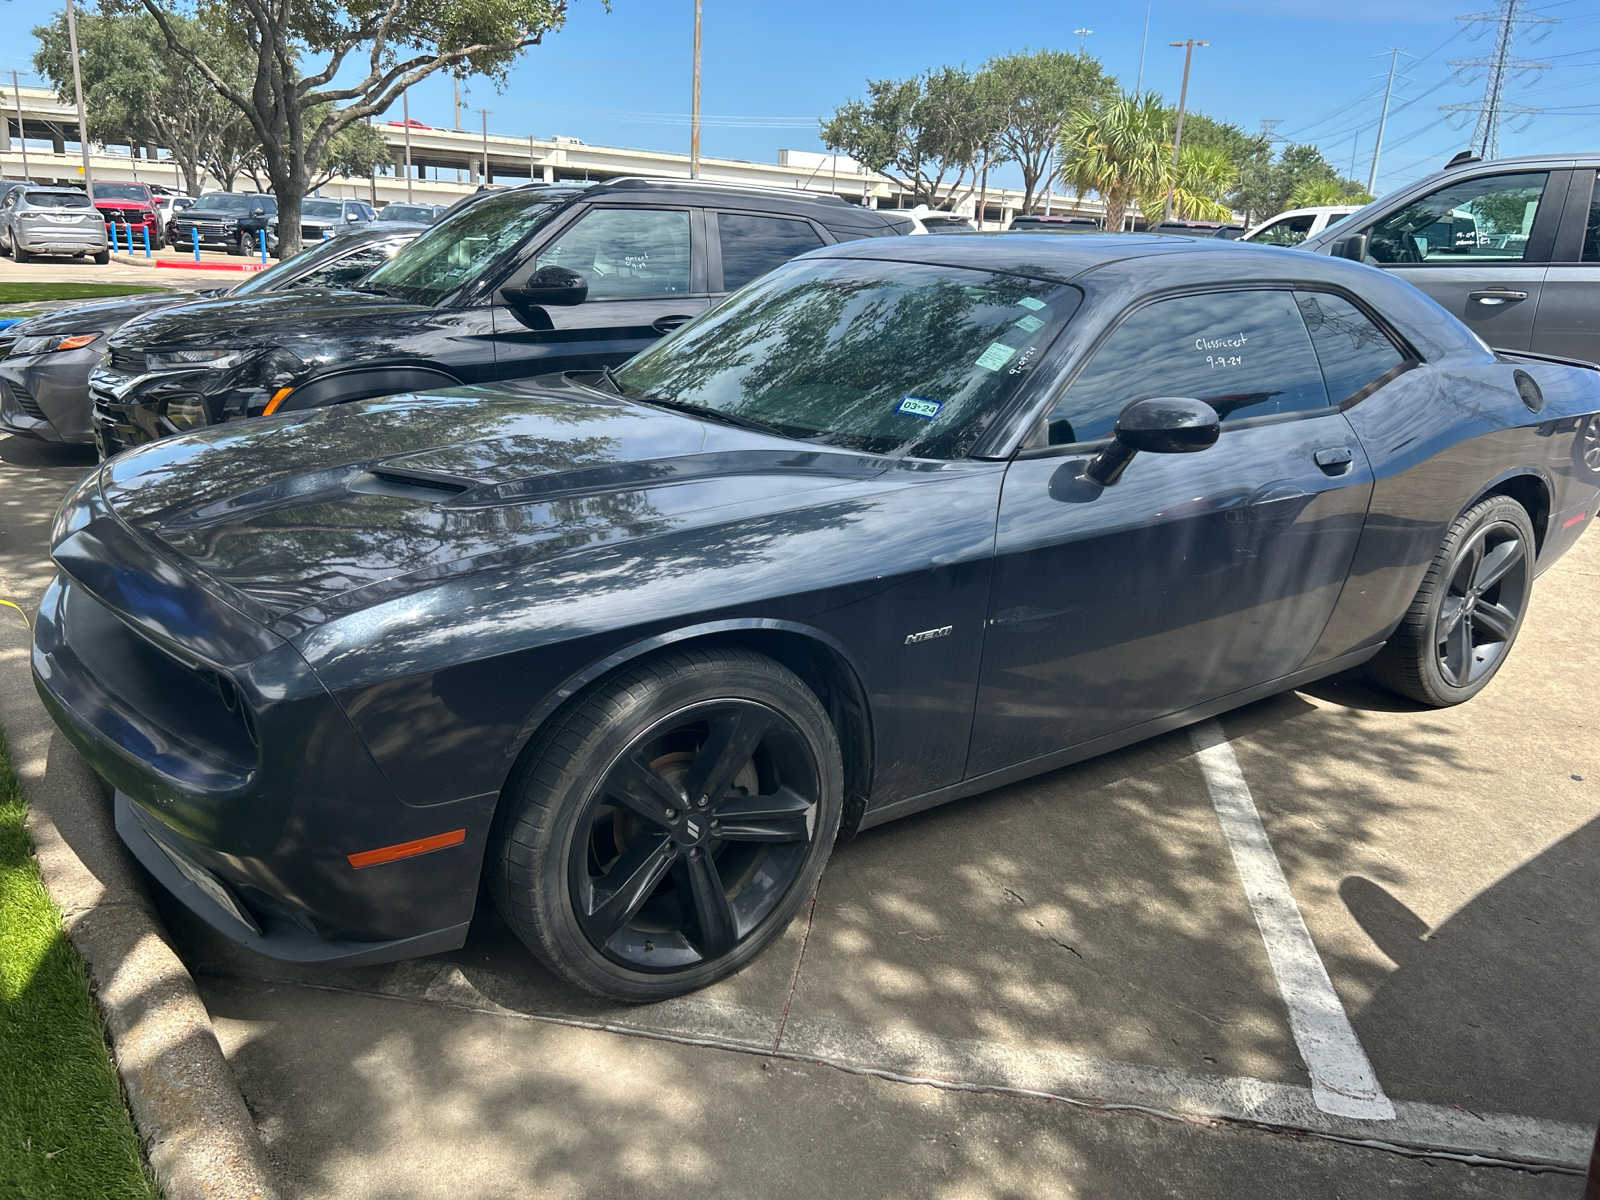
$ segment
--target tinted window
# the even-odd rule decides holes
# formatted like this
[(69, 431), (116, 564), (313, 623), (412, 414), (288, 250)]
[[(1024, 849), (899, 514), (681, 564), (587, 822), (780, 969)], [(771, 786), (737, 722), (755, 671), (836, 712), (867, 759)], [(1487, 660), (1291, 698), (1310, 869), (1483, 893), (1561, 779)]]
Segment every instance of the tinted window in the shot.
[(1158, 396), (1186, 396), (1208, 401), (1225, 421), (1326, 407), (1328, 399), (1318, 361), (1292, 295), (1286, 291), (1258, 290), (1177, 297), (1145, 306), (1124, 320), (1098, 347), (1050, 414), (1050, 442), (1055, 445), (1109, 437), (1118, 413), (1131, 401)]
[(1315, 219), (1314, 215), (1309, 214), (1277, 220), (1265, 227), (1249, 238), (1250, 241), (1266, 244), (1290, 246), (1297, 245), (1308, 237)]
[(789, 263), (756, 281), (722, 305), (630, 360), (615, 376), (626, 395), (663, 397), (667, 401), (756, 423), (788, 436), (875, 452), (949, 458), (965, 455), (1026, 380), (1037, 356), (1076, 308), (1079, 294), (1070, 285), (952, 267), (824, 259)]
[(340, 201), (321, 199), (308, 199), (302, 202), (302, 217), (317, 219), (338, 219), (343, 211)]
[(37, 206), (63, 208), (91, 208), (92, 204), (87, 194), (80, 191), (66, 190), (55, 191), (37, 190), (29, 190), (25, 197), (28, 204)]
[(1310, 336), (1323, 373), (1328, 396), (1335, 403), (1342, 403), (1388, 371), (1407, 361), (1395, 344), (1353, 304), (1344, 298), (1324, 293), (1296, 293), (1296, 300)]
[(717, 215), (718, 231), (722, 260), (724, 290), (732, 291), (792, 258), (822, 245), (823, 241), (809, 224), (802, 220), (723, 212)]
[(1487, 260), (1518, 261), (1525, 257), (1529, 237), (1548, 176), (1546, 172), (1524, 172), (1459, 181), (1440, 189), (1378, 220), (1370, 229), (1368, 257), (1381, 264), (1444, 263)]
[(588, 281), (588, 299), (642, 298), (688, 293), (690, 285), (690, 231), (688, 210), (636, 210), (612, 208), (591, 209), (571, 228), (538, 255), (536, 266), (558, 266), (577, 272)]
[(1591, 200), (1582, 254), (1583, 261), (1593, 262), (1600, 261), (1600, 180), (1597, 179)]
[(398, 247), (392, 243), (385, 243), (366, 247), (336, 261), (317, 268), (308, 273), (301, 282), (301, 286), (310, 287), (339, 288), (346, 287), (358, 282), (378, 266), (387, 261)]

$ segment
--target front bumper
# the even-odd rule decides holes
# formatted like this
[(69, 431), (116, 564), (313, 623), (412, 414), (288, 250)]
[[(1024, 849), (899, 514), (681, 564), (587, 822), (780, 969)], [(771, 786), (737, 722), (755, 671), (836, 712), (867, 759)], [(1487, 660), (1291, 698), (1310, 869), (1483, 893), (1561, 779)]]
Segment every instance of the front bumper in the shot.
[[(495, 796), (472, 797), (419, 808), (401, 803), (339, 710), (286, 642), (250, 662), (217, 669), (185, 661), (188, 655), (135, 630), (112, 606), (117, 579), (135, 572), (107, 565), (108, 578), (89, 587), (62, 573), (48, 587), (36, 623), (32, 662), (36, 687), (50, 715), (79, 753), (114, 788), (118, 833), (137, 858), (180, 901), (227, 937), (263, 955), (306, 963), (368, 963), (438, 952), (461, 944), (473, 914)], [(360, 869), (347, 860), (351, 853), (423, 838), (454, 827), (467, 830), (461, 845)], [(195, 644), (217, 645), (228, 640), (192, 596), (153, 571), (136, 582), (133, 599), (151, 604), (151, 592), (173, 591), (170, 602), (189, 604)], [(207, 675), (237, 680), (238, 695), (258, 705), (259, 748), (208, 697)], [(68, 558), (92, 576), (97, 562), (75, 560), (79, 552), (124, 560), (109, 515), (64, 539)], [(237, 624), (243, 617), (232, 611), (216, 619)], [(262, 702), (262, 685), (276, 695)]]
[(0, 360), (0, 429), (44, 440), (72, 444), (93, 444), (92, 407), (88, 391), (88, 375), (102, 357), (99, 346)]

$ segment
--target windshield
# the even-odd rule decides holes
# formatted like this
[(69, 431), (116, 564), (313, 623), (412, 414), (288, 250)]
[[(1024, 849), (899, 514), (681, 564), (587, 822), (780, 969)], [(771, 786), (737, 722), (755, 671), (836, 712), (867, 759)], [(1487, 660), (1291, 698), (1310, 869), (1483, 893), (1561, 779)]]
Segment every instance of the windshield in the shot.
[(91, 208), (92, 204), (88, 196), (83, 192), (68, 190), (29, 190), (25, 197), (27, 203), (36, 206), (64, 208)]
[(385, 221), (426, 221), (433, 216), (434, 210), (432, 206), (397, 204), (391, 203), (380, 212), (377, 219)]
[(302, 202), (302, 218), (338, 219), (342, 212), (342, 204), (338, 201), (322, 199), (307, 199)]
[(704, 410), (768, 427), (785, 436), (878, 453), (955, 459), (968, 453), (1014, 395), (1042, 351), (1078, 306), (1078, 290), (1062, 283), (946, 266), (847, 260), (813, 260), (792, 263), (756, 281), (704, 316), (629, 361), (614, 377), (624, 395)]
[(508, 192), (475, 201), (434, 226), (371, 275), (365, 285), (431, 305), (476, 279), (508, 250), (549, 219), (558, 206), (553, 202), (521, 192)]
[(250, 213), (256, 206), (270, 209), (268, 198), (241, 194), (210, 192), (200, 196), (197, 206), (204, 210), (228, 213)]
[(95, 199), (122, 199), (143, 202), (149, 202), (149, 194), (142, 185), (134, 184), (97, 183), (92, 187)]

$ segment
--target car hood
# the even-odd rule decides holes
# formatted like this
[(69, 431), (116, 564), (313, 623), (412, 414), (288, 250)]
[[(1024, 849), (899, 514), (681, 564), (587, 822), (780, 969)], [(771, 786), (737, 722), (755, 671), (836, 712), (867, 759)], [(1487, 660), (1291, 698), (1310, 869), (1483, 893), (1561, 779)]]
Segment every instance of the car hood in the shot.
[(9, 332), (18, 336), (33, 336), (114, 330), (136, 317), (157, 309), (191, 303), (194, 297), (167, 292), (125, 297), (62, 309), (31, 318), (12, 327)]
[(112, 344), (118, 348), (143, 349), (148, 347), (278, 345), (305, 337), (319, 337), (345, 331), (374, 332), (388, 321), (432, 313), (427, 307), (373, 293), (348, 290), (294, 290), (191, 303), (170, 312), (156, 312), (122, 331)]
[(113, 210), (138, 209), (147, 212), (153, 211), (153, 205), (144, 201), (132, 199), (121, 199), (107, 198), (105, 199), (96, 199), (92, 201), (95, 208), (103, 210)]
[(584, 548), (814, 503), (819, 490), (868, 481), (891, 467), (887, 459), (817, 447), (684, 415), (568, 384), (527, 385), (397, 397), (227, 425), (161, 441), (110, 461), (101, 471), (101, 498), (122, 523), (187, 560), (185, 572), (212, 580), (219, 596), (285, 637), (461, 573), (524, 568), (530, 560), (581, 553)]

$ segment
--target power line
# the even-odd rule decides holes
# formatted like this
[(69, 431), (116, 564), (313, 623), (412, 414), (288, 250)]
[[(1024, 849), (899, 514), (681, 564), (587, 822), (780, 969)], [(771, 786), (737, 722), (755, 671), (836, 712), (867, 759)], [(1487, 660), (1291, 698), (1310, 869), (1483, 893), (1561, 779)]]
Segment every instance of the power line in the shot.
[(1497, 157), (1500, 126), (1505, 115), (1532, 116), (1540, 112), (1538, 108), (1507, 102), (1505, 92), (1509, 75), (1549, 69), (1543, 61), (1511, 56), (1511, 48), (1518, 26), (1554, 25), (1559, 19), (1523, 11), (1524, 0), (1502, 0), (1497, 12), (1462, 15), (1456, 18), (1466, 28), (1481, 22), (1497, 26), (1493, 53), (1483, 58), (1450, 60), (1449, 65), (1459, 70), (1485, 68), (1485, 87), (1481, 100), (1440, 106), (1447, 114), (1477, 112), (1477, 119), (1471, 142), (1479, 148), (1480, 158)]

